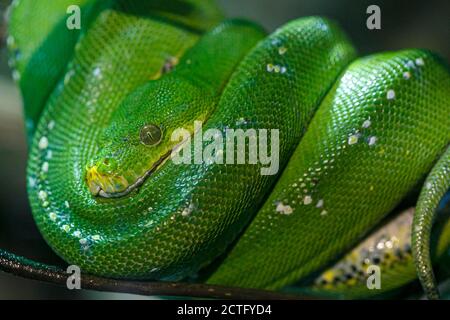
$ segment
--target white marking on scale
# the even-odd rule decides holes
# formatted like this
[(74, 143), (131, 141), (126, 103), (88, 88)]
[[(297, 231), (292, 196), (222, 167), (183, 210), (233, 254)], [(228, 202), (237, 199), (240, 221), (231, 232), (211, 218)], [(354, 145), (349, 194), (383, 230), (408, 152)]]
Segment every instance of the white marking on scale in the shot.
[(303, 201), (305, 205), (308, 205), (312, 203), (313, 201), (312, 197), (309, 195), (308, 195), (304, 197)]
[(284, 55), (287, 51), (287, 48), (285, 47), (280, 47), (278, 50), (278, 51), (280, 55)]
[(49, 130), (53, 130), (53, 129), (55, 126), (55, 122), (56, 121), (52, 120), (48, 123), (48, 128)]
[(181, 214), (185, 217), (190, 215), (194, 209), (194, 205), (192, 202), (186, 209), (185, 207)]
[(101, 71), (100, 67), (96, 67), (93, 71), (93, 75), (96, 77), (100, 77), (101, 75)]
[(316, 207), (318, 208), (322, 208), (324, 204), (324, 200), (322, 199), (321, 199), (317, 202)]
[(39, 149), (41, 149), (42, 150), (47, 148), (49, 144), (47, 137), (43, 136), (40, 140), (38, 144)]
[(52, 212), (50, 212), (49, 215), (50, 220), (54, 221), (52, 222), (56, 221), (57, 217), (56, 213)]
[(32, 177), (28, 177), (30, 178), (28, 179), (30, 188), (34, 188), (36, 185), (36, 179)]
[(281, 202), (280, 201), (277, 205), (276, 210), (278, 212), (285, 215), (289, 215), (293, 213), (293, 209), (289, 205), (285, 205)]
[(363, 128), (369, 128), (371, 126), (371, 122), (369, 118), (368, 120), (364, 121), (364, 123), (362, 125)]
[(387, 94), (387, 98), (388, 100), (392, 100), (396, 98), (395, 97), (396, 95), (394, 90), (390, 89), (391, 90), (388, 90)]
[(48, 162), (44, 162), (42, 165), (42, 169), (41, 167), (42, 172), (47, 173), (49, 168), (49, 164)]
[(38, 196), (40, 200), (45, 201), (47, 199), (48, 195), (45, 191), (41, 190), (40, 192), (39, 190)]
[(425, 63), (424, 62), (423, 58), (417, 58), (415, 61), (415, 62), (417, 66), (424, 66)]
[(348, 144), (351, 145), (353, 145), (357, 143), (359, 138), (358, 135), (351, 135), (348, 140)]

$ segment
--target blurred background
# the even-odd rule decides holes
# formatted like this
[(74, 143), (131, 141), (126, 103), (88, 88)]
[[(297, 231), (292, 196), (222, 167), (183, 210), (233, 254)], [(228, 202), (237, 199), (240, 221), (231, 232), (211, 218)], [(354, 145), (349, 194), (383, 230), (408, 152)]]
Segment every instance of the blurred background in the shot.
[[(450, 62), (450, 0), (418, 0), (403, 1), (397, 0), (233, 0), (217, 0), (228, 16), (248, 18), (259, 22), (271, 31), (292, 19), (305, 16), (320, 15), (331, 18), (338, 22), (348, 34), (362, 55), (379, 51), (394, 50), (413, 47), (433, 49)], [(25, 173), (27, 153), (22, 115), (20, 95), (11, 78), (7, 63), (7, 56), (5, 46), (5, 36), (6, 26), (3, 16), (10, 0), (0, 0), (0, 221), (0, 247), (28, 257), (48, 263), (61, 263), (44, 242), (34, 224), (28, 204), (25, 185)], [(66, 289), (14, 277), (0, 272), (0, 299), (78, 299), (82, 298), (101, 299), (117, 298), (124, 299), (141, 297), (129, 295), (102, 293), (87, 291), (70, 291)], [(366, 8), (373, 3), (381, 7), (381, 30), (367, 30), (366, 25)]]

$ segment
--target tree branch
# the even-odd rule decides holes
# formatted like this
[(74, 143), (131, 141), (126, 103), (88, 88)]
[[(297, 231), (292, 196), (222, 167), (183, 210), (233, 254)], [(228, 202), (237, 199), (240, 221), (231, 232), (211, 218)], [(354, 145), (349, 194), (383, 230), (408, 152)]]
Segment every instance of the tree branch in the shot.
[[(280, 293), (272, 291), (229, 287), (201, 284), (190, 283), (168, 282), (130, 281), (112, 279), (94, 276), (87, 274), (82, 274), (81, 279), (81, 285), (82, 289), (126, 293), (149, 296), (196, 297), (194, 298), (228, 299), (263, 300), (280, 300), (303, 299), (308, 298), (299, 296)], [(61, 286), (66, 286), (67, 279), (69, 275), (66, 271), (59, 267), (43, 264), (11, 253), (0, 249), (0, 270), (14, 275), (29, 279), (41, 281), (54, 284)]]

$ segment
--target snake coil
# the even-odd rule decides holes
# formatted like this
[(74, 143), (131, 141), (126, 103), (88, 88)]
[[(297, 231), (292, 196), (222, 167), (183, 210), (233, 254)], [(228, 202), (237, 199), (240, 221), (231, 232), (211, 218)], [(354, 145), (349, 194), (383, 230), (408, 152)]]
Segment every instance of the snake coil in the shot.
[[(22, 91), (31, 146), (27, 172), (29, 197), (35, 221), (47, 242), (61, 257), (91, 274), (120, 279), (147, 279), (173, 281), (195, 276), (207, 284), (277, 290), (309, 277), (352, 248), (430, 174), (419, 199), (413, 226), (413, 251), (421, 281), (430, 297), (437, 297), (428, 246), (435, 209), (449, 186), (449, 178), (450, 104), (450, 76), (448, 66), (434, 52), (412, 49), (357, 58), (354, 47), (337, 25), (321, 17), (299, 18), (269, 35), (258, 25), (244, 20), (221, 20), (221, 14), (211, 1), (188, 0), (158, 1), (111, 0), (15, 1), (12, 6), (8, 42), (14, 75)], [(215, 162), (175, 163), (169, 155), (188, 153), (187, 159), (198, 159), (198, 153), (186, 147), (200, 132), (215, 132), (200, 142), (202, 150), (211, 150), (211, 142), (232, 130), (270, 132), (271, 142), (258, 142), (277, 156), (276, 174), (267, 173), (268, 162), (222, 164), (220, 159), (232, 159), (239, 149), (213, 149)], [(68, 30), (65, 25), (68, 4), (81, 7), (83, 26), (81, 30)], [(171, 140), (181, 127), (185, 134), (181, 140)], [(355, 274), (368, 266), (354, 264)], [(404, 284), (414, 278), (401, 278), (396, 285)], [(252, 137), (246, 136), (246, 148), (250, 148)]]

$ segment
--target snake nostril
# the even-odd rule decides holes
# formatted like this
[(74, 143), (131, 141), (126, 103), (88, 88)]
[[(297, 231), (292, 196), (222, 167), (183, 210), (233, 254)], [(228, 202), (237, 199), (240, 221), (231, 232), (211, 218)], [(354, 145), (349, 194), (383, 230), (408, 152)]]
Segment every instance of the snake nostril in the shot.
[(117, 168), (116, 163), (113, 158), (108, 158), (110, 157), (106, 158), (103, 158), (96, 162), (97, 169), (99, 174), (103, 174), (108, 175), (115, 173), (114, 172)]

